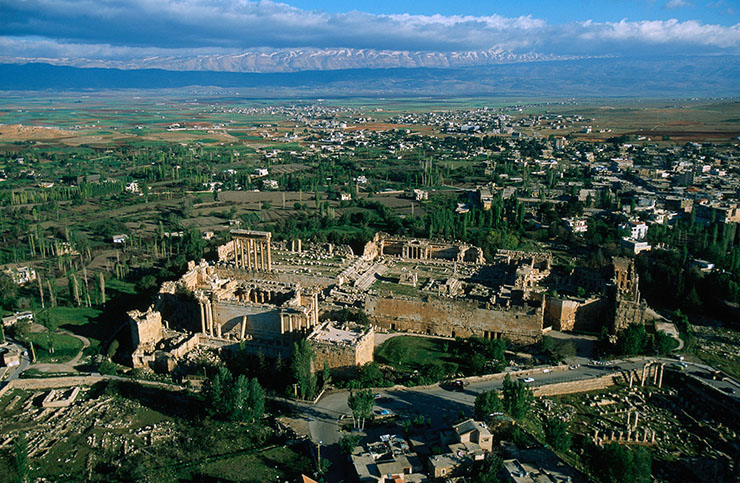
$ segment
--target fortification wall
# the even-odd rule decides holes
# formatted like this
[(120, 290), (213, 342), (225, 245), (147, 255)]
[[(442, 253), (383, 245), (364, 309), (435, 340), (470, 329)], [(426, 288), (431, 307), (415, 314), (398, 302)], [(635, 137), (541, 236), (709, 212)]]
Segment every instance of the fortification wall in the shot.
[(593, 391), (605, 389), (615, 385), (615, 375), (611, 374), (597, 378), (557, 383), (538, 386), (533, 388), (534, 396), (551, 396), (577, 393)]
[(613, 333), (619, 332), (631, 324), (635, 323), (644, 324), (647, 318), (647, 305), (643, 302), (636, 302), (624, 299), (620, 297), (617, 300), (614, 315), (614, 320)]
[(544, 319), (546, 327), (550, 325), (556, 330), (570, 331), (577, 330), (598, 331), (608, 305), (605, 299), (601, 297), (583, 300), (562, 299), (548, 296), (546, 300)]
[(543, 311), (542, 307), (503, 310), (481, 308), (479, 304), (465, 300), (457, 300), (428, 297), (428, 300), (368, 297), (365, 309), (376, 325), (387, 329), (452, 337), (480, 336), (489, 338), (493, 337), (504, 336), (510, 339), (525, 342), (535, 341), (541, 338), (543, 326)]
[(360, 338), (356, 345), (342, 344), (334, 344), (324, 341), (311, 340), (311, 345), (316, 355), (315, 366), (316, 370), (321, 370), (324, 365), (324, 360), (328, 361), (328, 365), (332, 370), (345, 371), (353, 370), (356, 366), (360, 366), (373, 361), (374, 345), (374, 331), (371, 331)]

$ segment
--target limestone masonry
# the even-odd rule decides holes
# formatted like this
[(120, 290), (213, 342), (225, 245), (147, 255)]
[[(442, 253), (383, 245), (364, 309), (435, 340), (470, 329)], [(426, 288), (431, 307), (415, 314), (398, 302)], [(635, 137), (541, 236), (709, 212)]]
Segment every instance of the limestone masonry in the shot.
[[(563, 273), (554, 271), (551, 253), (500, 250), (487, 262), (480, 248), (461, 243), (392, 237), (379, 233), (356, 256), (349, 247), (335, 247), (330, 244), (305, 244), (298, 240), (274, 242), (269, 231), (232, 230), (232, 240), (217, 248), (217, 261), (190, 261), (187, 272), (178, 280), (163, 283), (149, 310), (129, 312), (133, 344), (132, 365), (168, 372), (174, 370), (182, 359), (197, 347), (244, 350), (269, 357), (290, 357), (295, 342), (306, 337), (316, 352), (318, 365), (344, 371), (372, 361), (375, 329), (453, 337), (507, 338), (519, 342), (535, 342), (551, 329), (599, 331), (603, 325), (614, 335), (632, 322), (644, 322), (647, 306), (640, 298), (634, 263), (628, 258), (615, 258), (610, 271), (590, 273)], [(335, 316), (344, 308), (366, 313), (369, 326), (337, 321)], [(560, 296), (555, 289), (573, 288), (574, 280), (589, 289), (587, 298)]]

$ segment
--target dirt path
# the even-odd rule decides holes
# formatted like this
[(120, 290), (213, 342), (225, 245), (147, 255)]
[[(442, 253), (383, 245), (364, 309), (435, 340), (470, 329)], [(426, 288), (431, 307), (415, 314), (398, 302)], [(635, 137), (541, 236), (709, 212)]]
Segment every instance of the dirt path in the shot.
[(83, 355), (85, 350), (90, 346), (90, 342), (87, 338), (72, 333), (68, 331), (59, 331), (59, 333), (63, 333), (79, 339), (83, 344), (83, 346), (75, 357), (69, 361), (62, 363), (39, 363), (28, 366), (41, 372), (77, 373), (78, 372), (75, 366), (77, 366)]

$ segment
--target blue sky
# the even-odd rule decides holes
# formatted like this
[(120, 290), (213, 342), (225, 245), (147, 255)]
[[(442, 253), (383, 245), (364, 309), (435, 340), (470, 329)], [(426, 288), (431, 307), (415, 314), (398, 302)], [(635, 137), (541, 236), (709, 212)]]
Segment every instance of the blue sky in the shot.
[(379, 0), (360, 2), (356, 0), (291, 1), (287, 3), (260, 0), (0, 0), (0, 61), (10, 62), (38, 58), (67, 62), (77, 59), (127, 62), (135, 68), (139, 59), (168, 56), (181, 58), (239, 54), (245, 52), (273, 52), (294, 49), (344, 49), (380, 52), (438, 53), (446, 57), (455, 53), (490, 52), (522, 57), (565, 58), (597, 56), (628, 56), (644, 54), (740, 54), (740, 0), (527, 0), (505, 1)]

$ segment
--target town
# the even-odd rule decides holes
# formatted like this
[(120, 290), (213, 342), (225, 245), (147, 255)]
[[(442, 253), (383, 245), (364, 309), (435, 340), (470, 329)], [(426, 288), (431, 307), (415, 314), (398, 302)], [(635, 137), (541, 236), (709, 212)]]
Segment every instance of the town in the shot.
[(492, 102), (482, 99), (446, 103), (359, 99), (290, 103), (182, 97), (91, 100), (69, 96), (56, 99), (54, 113), (20, 99), (4, 101), (0, 140), (0, 244), (2, 331), (0, 335), (0, 473), (22, 480), (405, 481), (734, 481), (739, 477), (740, 339), (740, 136), (738, 103), (728, 100), (613, 101), (574, 100)]

